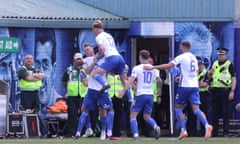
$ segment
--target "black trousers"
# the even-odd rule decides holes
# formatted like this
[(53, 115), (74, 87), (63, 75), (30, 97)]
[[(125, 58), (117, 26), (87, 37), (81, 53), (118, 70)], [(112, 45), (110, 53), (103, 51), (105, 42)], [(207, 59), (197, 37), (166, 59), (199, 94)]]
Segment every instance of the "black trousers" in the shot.
[(37, 112), (39, 111), (40, 107), (39, 92), (38, 90), (34, 91), (21, 91), (21, 96), (20, 101), (21, 105), (24, 110), (29, 109), (33, 109)]
[(90, 120), (91, 126), (96, 136), (99, 136), (101, 131), (99, 123), (99, 118), (98, 120), (99, 116), (99, 108), (100, 107), (96, 106), (95, 110), (93, 110), (89, 111)]
[(113, 97), (112, 99), (114, 111), (115, 112), (114, 117), (113, 132), (113, 136), (117, 136), (117, 137), (121, 136), (121, 129), (122, 123), (121, 123), (123, 112), (124, 112), (126, 120), (126, 128), (127, 134), (128, 134), (132, 133), (130, 131), (130, 110), (131, 102), (130, 102), (126, 99), (122, 98), (124, 99), (116, 98), (118, 97)]
[[(207, 91), (202, 91), (204, 92), (200, 92), (200, 102), (201, 100), (200, 108), (205, 115), (206, 115), (208, 121), (209, 123), (208, 114), (208, 109), (211, 109), (209, 102), (210, 93)], [(200, 136), (204, 136), (205, 132), (205, 126), (201, 124), (200, 131)]]
[(72, 136), (74, 136), (75, 135), (78, 124), (78, 111), (80, 108), (81, 102), (82, 104), (82, 100), (79, 96), (77, 97), (69, 97), (67, 98), (68, 112), (68, 118), (67, 122), (66, 135), (67, 137)]
[(221, 117), (223, 120), (223, 133), (224, 135), (228, 135), (229, 133), (229, 119), (232, 118), (233, 112), (233, 100), (229, 101), (228, 98), (229, 92), (230, 94), (230, 89), (220, 88), (214, 88), (211, 90), (212, 96), (212, 124), (214, 129), (213, 130), (213, 136), (218, 136), (219, 125), (219, 121), (218, 121)]
[(169, 85), (164, 84), (162, 90), (162, 101), (160, 105), (160, 109), (163, 109), (165, 111), (166, 115), (165, 114), (166, 120), (166, 126), (165, 128), (169, 129), (170, 127), (169, 128), (170, 124), (170, 98), (169, 89)]

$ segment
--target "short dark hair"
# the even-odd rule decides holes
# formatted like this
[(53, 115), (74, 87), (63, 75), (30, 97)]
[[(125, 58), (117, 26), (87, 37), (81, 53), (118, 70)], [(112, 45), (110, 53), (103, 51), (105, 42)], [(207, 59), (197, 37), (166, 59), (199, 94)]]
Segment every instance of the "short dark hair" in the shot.
[(150, 56), (150, 52), (147, 50), (141, 50), (140, 52), (140, 56), (144, 59), (148, 59)]
[(85, 43), (83, 46), (84, 48), (88, 46), (93, 47), (92, 44), (88, 43)]
[(189, 49), (191, 46), (190, 42), (188, 41), (184, 41), (180, 44), (183, 46)]

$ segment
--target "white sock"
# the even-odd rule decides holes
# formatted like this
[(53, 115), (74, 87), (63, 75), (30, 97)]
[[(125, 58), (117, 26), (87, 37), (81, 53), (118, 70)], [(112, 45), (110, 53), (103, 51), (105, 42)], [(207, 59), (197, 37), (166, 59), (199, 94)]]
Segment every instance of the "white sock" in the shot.
[(107, 135), (108, 137), (112, 136), (112, 131), (111, 130), (107, 130)]
[(78, 131), (76, 132), (76, 136), (80, 136), (81, 133)]

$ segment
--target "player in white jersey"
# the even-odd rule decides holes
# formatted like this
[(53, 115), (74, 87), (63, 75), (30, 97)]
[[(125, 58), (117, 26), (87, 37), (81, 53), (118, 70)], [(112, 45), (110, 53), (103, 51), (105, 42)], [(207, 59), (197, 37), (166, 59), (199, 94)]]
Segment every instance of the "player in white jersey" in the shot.
[[(107, 130), (107, 136), (110, 137), (112, 136), (112, 129), (114, 113), (112, 106), (112, 102), (110, 97), (109, 96), (108, 92), (105, 92), (99, 93), (99, 90), (103, 87), (91, 76), (94, 70), (95, 69), (105, 61), (105, 57), (98, 59), (98, 55), (92, 57), (88, 57), (86, 60), (85, 58), (85, 63), (83, 66), (87, 74), (91, 74), (88, 80), (88, 90), (83, 102), (83, 111), (79, 119), (79, 122), (77, 132), (75, 137), (77, 140), (80, 136), (82, 130), (86, 123), (86, 118), (87, 118), (89, 114), (89, 110), (93, 110), (96, 108), (96, 104), (98, 104), (100, 108), (101, 118), (101, 129), (102, 127), (100, 139), (102, 140), (106, 139), (106, 128)], [(106, 80), (106, 74), (103, 78)]]
[[(155, 79), (156, 79), (158, 83), (162, 82), (161, 81), (159, 76), (159, 72), (155, 69), (151, 70), (145, 70), (143, 69), (144, 65), (152, 65), (148, 64), (148, 59), (150, 55), (149, 51), (145, 50), (141, 50), (139, 56), (139, 60), (141, 64), (134, 67), (132, 71), (131, 77), (128, 80), (123, 90), (119, 92), (119, 96), (123, 96), (127, 89), (133, 84), (135, 80), (137, 80), (136, 93), (134, 99), (134, 101), (131, 108), (130, 117), (130, 123), (133, 135), (135, 139), (139, 139), (138, 126), (136, 118), (138, 114), (142, 109), (144, 112), (144, 116), (143, 114), (144, 119), (147, 123), (151, 125), (151, 126), (155, 131), (155, 137), (157, 140), (160, 136), (160, 128), (155, 121), (151, 116), (153, 104), (153, 96), (154, 98), (153, 85)], [(162, 84), (157, 85), (159, 86)], [(158, 88), (161, 89), (160, 87)]]
[(125, 67), (125, 62), (123, 58), (119, 53), (117, 50), (114, 39), (113, 38), (109, 33), (104, 32), (103, 28), (103, 24), (100, 20), (96, 20), (93, 22), (92, 29), (96, 36), (96, 40), (98, 47), (98, 51), (100, 55), (104, 55), (105, 57), (106, 58), (104, 63), (103, 63), (94, 71), (92, 76), (102, 85), (102, 90), (101, 88), (100, 92), (104, 92), (106, 89), (110, 88), (110, 86), (107, 82), (107, 81), (103, 79), (103, 74), (107, 73), (105, 72), (110, 72), (121, 75), (120, 76), (120, 78), (123, 85), (124, 87), (125, 83), (126, 77), (124, 73)]
[(190, 49), (191, 45), (189, 41), (183, 41), (180, 46), (182, 53), (173, 60), (166, 64), (159, 65), (153, 66), (145, 66), (144, 68), (149, 70), (150, 69), (168, 69), (177, 65), (180, 65), (180, 77), (179, 86), (177, 91), (176, 100), (175, 111), (178, 122), (181, 129), (179, 139), (182, 139), (188, 136), (188, 134), (185, 127), (185, 117), (182, 111), (183, 106), (186, 104), (186, 101), (189, 101), (192, 107), (192, 109), (194, 113), (202, 124), (204, 125), (206, 129), (205, 134), (205, 140), (208, 140), (211, 136), (213, 128), (211, 125), (209, 125), (205, 115), (199, 108), (200, 100), (199, 92), (198, 77), (198, 63), (196, 58), (190, 51)]
[[(98, 107), (96, 107), (96, 109), (92, 111), (89, 111), (89, 114), (86, 119), (86, 130), (84, 135), (81, 136), (84, 137), (90, 137), (94, 135), (94, 131), (97, 135), (98, 131), (98, 130), (96, 126), (96, 123), (98, 119), (99, 111)], [(83, 46), (84, 51), (86, 56), (83, 60), (84, 62), (83, 67), (85, 71), (87, 67), (92, 63), (94, 55), (95, 55), (93, 45), (89, 43), (85, 43)], [(80, 109), (83, 109), (83, 105), (82, 103), (82, 108)], [(91, 116), (91, 120), (90, 118)], [(88, 76), (89, 78), (89, 75)]]

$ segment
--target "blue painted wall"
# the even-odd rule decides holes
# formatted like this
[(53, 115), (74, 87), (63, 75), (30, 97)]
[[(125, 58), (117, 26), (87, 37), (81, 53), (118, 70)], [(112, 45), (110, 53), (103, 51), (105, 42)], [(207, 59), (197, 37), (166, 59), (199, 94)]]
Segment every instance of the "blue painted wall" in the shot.
[[(35, 53), (37, 47), (50, 49), (55, 48), (55, 58), (53, 58), (52, 51), (48, 51), (45, 56), (49, 61), (48, 67), (42, 67), (42, 70), (48, 75), (44, 82), (45, 86), (42, 92), (41, 102), (45, 105), (51, 105), (56, 99), (65, 95), (65, 90), (61, 84), (61, 77), (66, 67), (72, 64), (72, 57), (75, 52), (79, 51), (84, 54), (82, 47), (84, 43), (92, 43), (96, 50), (95, 37), (91, 30), (81, 29), (45, 29), (23, 28), (0, 28), (0, 37), (19, 37), (21, 40), (21, 47), (20, 52), (16, 54), (6, 53), (0, 53), (0, 78), (8, 82), (9, 84), (9, 96), (11, 96), (11, 101), (14, 107), (19, 98), (19, 91), (17, 88), (17, 81), (16, 72), (22, 64), (23, 56), (27, 54), (33, 54), (35, 61), (38, 53)], [(179, 22), (174, 23), (174, 35), (176, 49), (181, 41), (185, 39), (191, 40), (194, 44), (192, 49), (194, 53), (204, 58), (208, 63), (208, 67), (216, 58), (216, 48), (219, 46), (223, 46), (229, 48), (229, 59), (235, 62), (237, 73), (240, 73), (240, 66), (238, 65), (240, 61), (240, 57), (237, 55), (240, 50), (239, 40), (240, 30), (236, 28), (234, 36), (234, 30), (233, 23), (229, 22), (187, 22), (185, 23)], [(131, 66), (132, 49), (131, 48), (131, 33), (132, 29), (139, 29), (139, 27), (133, 27), (129, 30), (105, 30), (114, 36), (118, 50), (124, 57), (127, 63)], [(238, 83), (238, 87), (236, 93), (236, 102), (240, 100), (240, 87)], [(40, 45), (35, 45), (40, 41)], [(47, 44), (51, 41), (52, 45)], [(141, 36), (139, 32), (139, 35), (133, 35), (136, 36)], [(239, 76), (237, 81), (240, 81)], [(175, 53), (177, 54), (177, 48)]]

